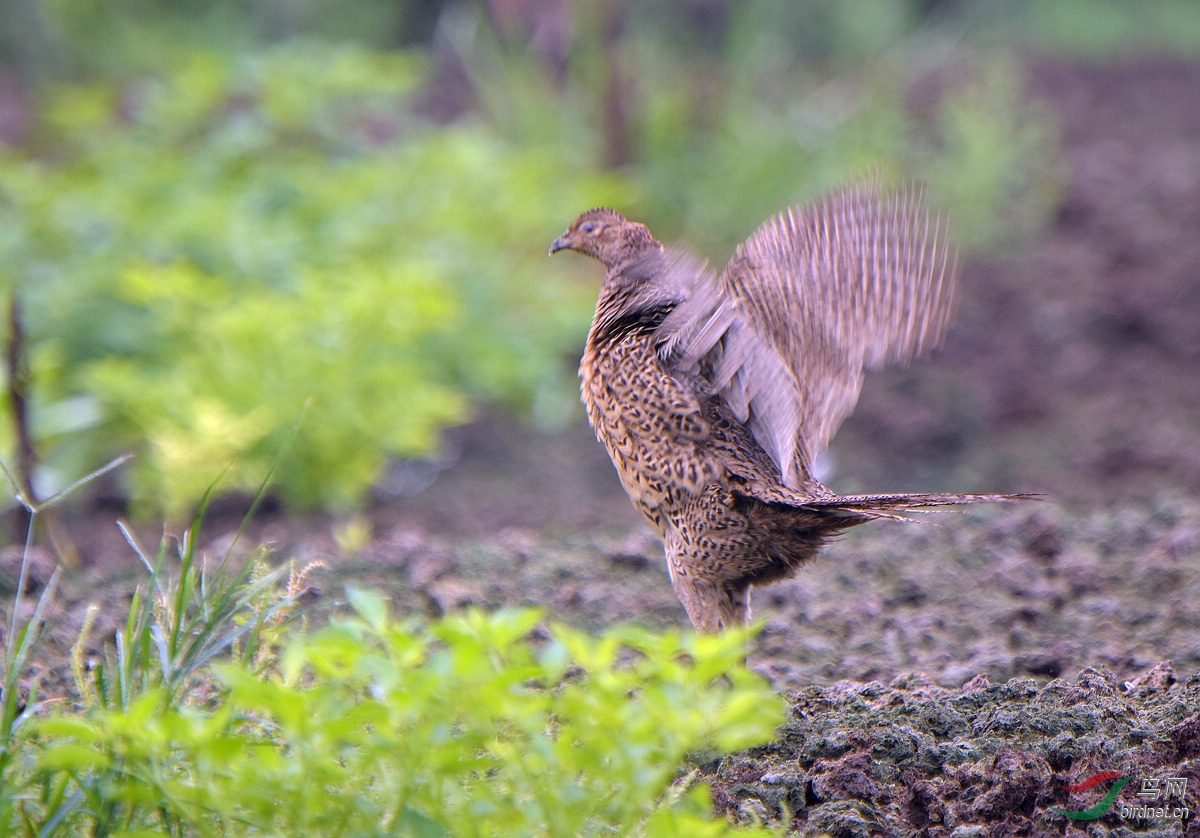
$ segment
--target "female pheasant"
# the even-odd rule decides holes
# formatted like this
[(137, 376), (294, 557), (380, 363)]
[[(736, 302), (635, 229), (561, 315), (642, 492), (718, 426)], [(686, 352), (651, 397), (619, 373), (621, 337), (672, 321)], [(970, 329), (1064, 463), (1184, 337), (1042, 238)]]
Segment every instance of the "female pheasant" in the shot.
[(763, 224), (738, 250), (719, 277), (685, 248), (660, 245), (646, 228), (605, 207), (584, 212), (550, 247), (550, 254), (567, 248), (598, 259), (607, 269), (581, 363), (582, 395), (589, 421), (610, 455), (627, 494), (663, 539), (672, 583), (695, 628), (706, 633), (742, 624), (750, 618), (750, 587), (789, 577), (837, 532), (875, 518), (894, 518), (919, 507), (1011, 500), (1018, 495), (932, 494), (835, 495), (812, 476), (813, 461), (857, 402), (865, 369), (907, 360), (939, 343), (947, 329), (954, 287), (955, 267), (944, 235), (915, 190), (885, 195), (865, 185), (834, 195), (811, 207), (792, 207)]

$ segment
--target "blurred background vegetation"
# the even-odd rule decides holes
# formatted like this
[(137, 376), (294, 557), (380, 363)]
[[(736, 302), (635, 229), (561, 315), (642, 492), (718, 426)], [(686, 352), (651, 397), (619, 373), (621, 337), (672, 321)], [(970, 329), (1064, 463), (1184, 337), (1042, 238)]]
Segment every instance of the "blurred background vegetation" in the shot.
[(23, 487), (44, 498), (121, 451), (137, 452), (119, 488), (142, 514), (182, 515), (230, 463), (229, 489), (257, 486), (295, 422), (304, 418), (278, 484), (284, 500), (300, 508), (348, 509), (363, 501), (391, 458), (435, 456), (442, 431), (493, 405), (514, 408), (545, 428), (578, 418), (575, 369), (597, 285), (594, 265), (546, 260), (546, 246), (581, 209), (610, 203), (647, 222), (664, 238), (685, 238), (718, 262), (769, 213), (864, 173), (927, 180), (966, 249), (997, 248), (1041, 226), (1055, 205), (1060, 182), (1054, 117), (1024, 100), (1013, 54), (1032, 47), (1098, 60), (1143, 41), (1191, 54), (1200, 49), (1200, 19), (1193, 0), (677, 0), (490, 0), (486, 3), (370, 0), (0, 0), (0, 283), (8, 308), (0, 448)]

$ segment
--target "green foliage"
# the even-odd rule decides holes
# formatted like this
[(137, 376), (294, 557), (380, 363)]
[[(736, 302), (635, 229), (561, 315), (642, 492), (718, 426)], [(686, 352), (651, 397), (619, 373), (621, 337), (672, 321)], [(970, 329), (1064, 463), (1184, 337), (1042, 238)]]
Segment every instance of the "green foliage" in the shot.
[[(63, 433), (91, 430), (90, 438), (107, 447), (145, 440), (132, 485), (144, 508), (164, 507), (174, 515), (192, 505), (216, 473), (237, 457), (234, 487), (257, 486), (286, 430), (311, 398), (297, 453), (281, 475), (280, 490), (292, 502), (345, 507), (359, 500), (389, 456), (428, 453), (442, 427), (466, 419), (472, 398), (531, 404), (550, 422), (575, 400), (572, 369), (561, 361), (585, 330), (592, 289), (548, 268), (543, 244), (582, 207), (621, 190), (616, 179), (576, 171), (550, 149), (512, 146), (472, 123), (435, 130), (414, 117), (408, 102), (420, 68), (414, 56), (293, 44), (233, 63), (213, 57), (194, 56), (171, 76), (124, 90), (105, 85), (61, 87), (45, 102), (37, 156), (0, 154), (0, 280), (26, 297), (39, 393), (33, 421), (43, 446), (81, 459), (97, 455), (83, 447), (62, 446), (48, 418), (66, 412)], [(51, 461), (60, 474), (78, 467), (78, 461)]]
[(830, 65), (845, 67), (862, 66), (878, 60), (881, 53), (894, 49), (922, 23), (921, 3), (916, 0), (803, 0), (799, 2), (780, 2), (776, 0), (746, 0), (733, 9), (729, 44), (735, 72), (753, 67), (757, 77), (779, 77), (789, 64), (800, 61), (811, 66)]
[(1045, 52), (1092, 59), (1110, 59), (1135, 52), (1193, 57), (1200, 53), (1200, 7), (1192, 0), (1141, 0), (1135, 3), (1118, 0), (975, 0), (964, 5), (962, 17), (974, 39), (1009, 44), (1026, 44)]
[(24, 689), (34, 647), (53, 596), (53, 578), (29, 619), (22, 622), (21, 583), (5, 629), (13, 643), (0, 649), (0, 834), (38, 835), (577, 835), (720, 836), (735, 830), (713, 810), (706, 789), (679, 775), (688, 755), (702, 749), (738, 749), (765, 742), (784, 718), (782, 699), (742, 665), (747, 632), (714, 637), (617, 627), (596, 638), (564, 626), (545, 627), (536, 611), (466, 612), (428, 625), (394, 620), (378, 592), (347, 589), (354, 616), (336, 616), (325, 629), (283, 634), (307, 568), (282, 588), (256, 555), (243, 563), (208, 563), (195, 550), (211, 488), (172, 558), (165, 538), (153, 562), (130, 540), (151, 575), (138, 590), (100, 665), (86, 672), (81, 661), (95, 609), (90, 607), (73, 654), (78, 704), (40, 702), (36, 684)]
[(661, 94), (648, 104), (645, 132), (647, 191), (655, 197), (655, 209), (674, 221), (685, 238), (702, 243), (712, 258), (725, 258), (759, 223), (785, 206), (807, 200), (848, 181), (882, 171), (889, 162), (902, 162), (911, 125), (895, 96), (855, 84), (833, 91), (817, 89), (813, 80), (799, 80), (796, 87), (807, 88), (807, 95), (780, 97), (749, 95), (749, 91), (731, 86), (717, 115), (719, 123), (706, 130), (680, 131), (678, 120), (701, 117), (696, 105), (696, 91), (685, 86), (661, 85)]
[[(434, 21), (438, 6), (418, 0), (355, 0), (349, 3), (332, 0), (308, 0), (302, 3), (273, 0), (109, 0), (100, 4), (83, 0), (0, 0), (0, 48), (13, 41), (12, 52), (22, 70), (29, 75), (67, 74), (76, 77), (101, 75), (118, 78), (134, 73), (158, 71), (176, 61), (181, 53), (194, 51), (238, 53), (289, 37), (303, 36), (347, 40), (384, 49), (428, 35)], [(22, 37), (35, 43), (21, 48)]]
[(546, 626), (534, 610), (470, 611), (429, 624), (392, 619), (385, 598), (370, 589), (347, 589), (354, 615), (338, 614), (320, 631), (283, 631), (309, 567), (282, 587), (256, 554), (244, 562), (207, 563), (195, 548), (211, 489), (171, 559), (166, 538), (153, 562), (129, 539), (151, 575), (137, 591), (100, 664), (85, 672), (81, 651), (89, 641), (95, 607), (89, 608), (73, 656), (78, 702), (40, 700), (35, 682), (26, 690), (32, 652), (54, 596), (54, 579), (24, 622), (20, 587), (5, 629), (14, 642), (0, 649), (0, 834), (38, 835), (577, 835), (718, 836), (734, 832), (723, 816), (715, 816), (706, 789), (680, 774), (690, 753), (743, 748), (765, 742), (784, 719), (784, 703), (765, 681), (743, 668), (747, 631), (716, 637), (674, 632), (662, 635), (624, 625), (595, 638), (565, 626)]
[(943, 153), (926, 161), (921, 171), (944, 206), (950, 208), (955, 240), (975, 248), (997, 248), (1037, 232), (1049, 219), (1057, 205), (1063, 181), (1053, 154), (1058, 139), (1052, 118), (1036, 105), (1021, 102), (1022, 93), (1013, 65), (999, 58), (981, 67), (972, 81), (947, 96), (938, 118)]
[(77, 481), (58, 494), (38, 504), (24, 496), (18, 481), (2, 460), (0, 469), (9, 483), (15, 498), (28, 514), (28, 526), (12, 603), (5, 610), (5, 618), (0, 627), (4, 641), (0, 646), (0, 826), (7, 835), (12, 800), (3, 793), (29, 756), (22, 753), (22, 741), (19, 731), (30, 716), (44, 709), (45, 704), (40, 701), (38, 677), (28, 678), (28, 671), (45, 630), (48, 611), (54, 600), (62, 568), (57, 566), (31, 610), (26, 595), (34, 533), (39, 517), (64, 499), (66, 495), (121, 464), (124, 458), (120, 458)]
[(393, 621), (376, 593), (351, 589), (348, 596), (358, 615), (289, 642), (275, 667), (264, 673), (229, 660), (214, 667), (222, 691), (219, 702), (183, 702), (160, 685), (121, 706), (95, 705), (85, 714), (64, 714), (27, 725), (21, 786), (6, 785), (3, 829), (23, 822), (32, 834), (121, 834), (472, 835), (723, 835), (732, 831), (723, 818), (715, 820), (704, 788), (671, 787), (687, 753), (698, 748), (740, 749), (767, 740), (783, 718), (783, 701), (741, 665), (745, 633), (713, 637), (674, 633), (658, 636), (626, 626), (596, 638), (556, 625), (543, 643), (529, 640), (540, 619), (534, 611), (470, 612), (424, 627)]
[(14, 762), (19, 756), (18, 731), (25, 719), (23, 713), (27, 708), (38, 708), (38, 686), (36, 681), (29, 685), (26, 695), (22, 695), (22, 679), (44, 628), (43, 620), (48, 606), (53, 600), (61, 570), (56, 569), (37, 601), (28, 619), (22, 620), (22, 608), (28, 569), (28, 549), (22, 557), (19, 580), (13, 602), (6, 610), (6, 619), (3, 627), (5, 643), (0, 644), (0, 759), (0, 788), (4, 787), (10, 778)]
[[(475, 115), (438, 127), (419, 117), (431, 68), (421, 51), (389, 52), (295, 40), (264, 49), (258, 23), (273, 14), (267, 3), (166, 4), (152, 0), (96, 5), (46, 0), (45, 17), (89, 65), (81, 33), (106, 33), (130, 69), (153, 68), (141, 79), (47, 86), (29, 148), (0, 151), (0, 286), (22, 295), (32, 345), (34, 434), (45, 459), (36, 483), (48, 493), (118, 449), (140, 452), (127, 483), (139, 511), (178, 516), (193, 505), (216, 474), (235, 462), (227, 488), (249, 490), (258, 484), (287, 429), (308, 404), (296, 451), (280, 475), (279, 492), (292, 504), (346, 509), (360, 503), (390, 457), (430, 455), (443, 428), (465, 420), (477, 404), (515, 404), (552, 427), (577, 413), (572, 367), (594, 296), (594, 266), (545, 260), (543, 245), (583, 208), (610, 203), (648, 221), (665, 238), (685, 238), (719, 260), (771, 212), (863, 175), (926, 178), (965, 246), (995, 247), (1040, 224), (1056, 197), (1050, 117), (1023, 102), (1016, 74), (1002, 56), (965, 60), (936, 112), (919, 121), (904, 103), (914, 79), (930, 67), (928, 18), (912, 0), (735, 3), (705, 49), (682, 47), (648, 8), (582, 4), (570, 9), (579, 26), (563, 44), (562, 67), (511, 32), (498, 37), (481, 14), (461, 9), (445, 18), (443, 46), (471, 79), (448, 82), (477, 97)], [(630, 162), (618, 172), (602, 172), (598, 162), (624, 147)], [(241, 34), (219, 50), (213, 33), (236, 26)], [(298, 28), (316, 34), (328, 31), (314, 18)], [(384, 14), (370, 2), (354, 14)], [(126, 43), (137, 32), (146, 55)]]
[[(267, 570), (263, 550), (231, 567), (232, 545), (215, 567), (209, 567), (196, 551), (196, 541), (211, 492), (211, 487), (199, 512), (177, 547), (177, 570), (173, 575), (165, 563), (173, 541), (162, 539), (153, 565), (139, 547), (137, 551), (150, 573), (149, 584), (136, 589), (125, 624), (115, 635), (115, 646), (107, 648), (105, 659), (88, 675), (76, 671), (77, 687), (86, 699), (111, 710), (125, 713), (146, 694), (157, 693), (167, 705), (175, 703), (192, 688), (213, 659), (226, 656), (247, 667), (256, 667), (273, 656), (280, 626), (293, 604), (291, 596), (279, 592), (277, 582), (284, 569)], [(137, 547), (129, 533), (122, 528), (131, 544)], [(81, 634), (80, 647), (86, 640), (86, 634)]]
[[(909, 0), (856, 0), (850, 3), (753, 0), (731, 5), (718, 43), (705, 51), (678, 48), (674, 36), (646, 23), (613, 47), (602, 42), (612, 22), (594, 6), (580, 16), (590, 24), (573, 41), (566, 80), (560, 90), (533, 72), (527, 51), (498, 48), (482, 26), (459, 25), (457, 43), (488, 110), (507, 134), (524, 141), (552, 132), (599, 154), (597, 140), (614, 127), (613, 90), (623, 91), (624, 120), (634, 148), (630, 169), (636, 176), (645, 199), (635, 208), (663, 236), (684, 238), (720, 261), (765, 218), (787, 205), (811, 200), (825, 191), (867, 176), (931, 181), (933, 205), (965, 223), (953, 225), (958, 243), (967, 248), (997, 247), (1042, 224), (1056, 196), (1054, 127), (1049, 114), (1024, 100), (1014, 63), (999, 51), (955, 56), (924, 27), (917, 5)], [(921, 77), (949, 58), (960, 63), (936, 110), (920, 115), (907, 105), (911, 90)], [(652, 12), (631, 6), (627, 14), (640, 23)]]

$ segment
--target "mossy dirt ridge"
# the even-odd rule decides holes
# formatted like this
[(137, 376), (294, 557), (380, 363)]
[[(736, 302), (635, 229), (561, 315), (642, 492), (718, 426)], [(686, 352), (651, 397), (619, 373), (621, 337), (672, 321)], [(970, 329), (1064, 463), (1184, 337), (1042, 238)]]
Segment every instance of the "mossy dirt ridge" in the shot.
[[(982, 676), (955, 690), (941, 688), (920, 674), (905, 674), (888, 684), (843, 682), (827, 687), (809, 687), (790, 696), (790, 715), (775, 744), (722, 760), (705, 768), (716, 805), (741, 820), (790, 818), (793, 831), (801, 835), (865, 836), (880, 835), (978, 836), (1065, 834), (1085, 826), (1090, 836), (1178, 836), (1195, 827), (1195, 801), (1200, 788), (1200, 673), (1179, 681), (1170, 662), (1160, 662), (1138, 678), (1121, 684), (1104, 668), (1087, 668), (1073, 681), (1058, 679), (1042, 684), (1024, 678), (993, 685)], [(1138, 798), (1142, 778), (1186, 778), (1184, 804), (1193, 811), (1189, 820), (1122, 818), (1120, 807), (1165, 803)], [(1132, 779), (1108, 811), (1092, 821), (1071, 821), (1051, 808), (1079, 812), (1099, 802), (1110, 784), (1074, 794), (1065, 788), (1106, 770)]]

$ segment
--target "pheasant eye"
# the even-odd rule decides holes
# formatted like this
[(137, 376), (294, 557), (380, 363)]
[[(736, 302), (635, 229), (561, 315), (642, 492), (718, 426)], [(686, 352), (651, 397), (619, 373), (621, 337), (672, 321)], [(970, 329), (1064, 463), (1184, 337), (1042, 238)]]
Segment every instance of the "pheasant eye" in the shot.
[(591, 234), (595, 229), (595, 225), (589, 222), (584, 224), (581, 229), (586, 234)]

